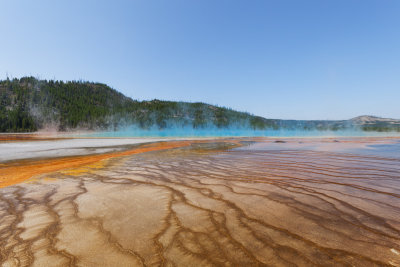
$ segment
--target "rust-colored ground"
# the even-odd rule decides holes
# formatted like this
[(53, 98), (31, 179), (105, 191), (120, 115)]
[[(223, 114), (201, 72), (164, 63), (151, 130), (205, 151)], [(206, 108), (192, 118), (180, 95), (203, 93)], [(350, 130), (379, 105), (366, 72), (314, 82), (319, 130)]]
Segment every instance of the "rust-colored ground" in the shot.
[(60, 139), (60, 137), (54, 137), (37, 134), (0, 134), (0, 142), (22, 141), (30, 141), (35, 140), (33, 141), (46, 140), (51, 140)]
[(400, 266), (400, 158), (398, 154), (390, 156), (342, 152), (339, 148), (362, 147), (366, 144), (386, 144), (383, 148), (396, 153), (397, 144), (381, 141), (356, 140), (336, 143), (331, 140), (287, 140), (283, 143), (260, 139), (255, 143), (235, 149), (229, 149), (221, 143), (232, 141), (174, 142), (144, 145), (135, 150), (80, 158), (92, 158), (93, 161), (78, 160), (74, 168), (60, 163), (60, 171), (38, 175), (33, 179), (0, 189), (0, 264), (5, 266), (227, 266)]
[(111, 158), (136, 154), (140, 153), (187, 146), (191, 143), (187, 141), (180, 141), (178, 142), (163, 142), (152, 144), (144, 145), (138, 148), (125, 151), (96, 155), (77, 156), (71, 157), (52, 159), (29, 161), (24, 161), (13, 164), (0, 164), (0, 188), (12, 185), (23, 181), (36, 175), (52, 172), (68, 168), (74, 168), (94, 163), (103, 160)]

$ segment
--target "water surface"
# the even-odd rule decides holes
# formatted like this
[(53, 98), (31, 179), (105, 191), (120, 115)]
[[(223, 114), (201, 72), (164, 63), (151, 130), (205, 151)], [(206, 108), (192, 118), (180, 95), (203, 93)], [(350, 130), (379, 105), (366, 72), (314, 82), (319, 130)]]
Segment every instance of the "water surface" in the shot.
[(285, 129), (277, 130), (262, 130), (240, 129), (222, 129), (218, 128), (198, 129), (194, 129), (190, 127), (184, 128), (174, 128), (162, 129), (154, 128), (147, 130), (134, 127), (131, 127), (116, 131), (111, 131), (97, 132), (89, 134), (85, 133), (78, 136), (91, 137), (381, 137), (400, 136), (400, 132), (371, 132), (356, 130), (325, 131), (311, 130), (289, 130)]

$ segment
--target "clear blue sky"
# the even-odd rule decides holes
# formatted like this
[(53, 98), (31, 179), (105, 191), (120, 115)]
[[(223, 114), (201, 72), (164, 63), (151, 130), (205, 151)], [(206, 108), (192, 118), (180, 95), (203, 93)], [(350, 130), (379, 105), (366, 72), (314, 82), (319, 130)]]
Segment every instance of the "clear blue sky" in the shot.
[(394, 0), (330, 0), (303, 1), (271, 0), (254, 1), (212, 0), (113, 1), (39, 0), (0, 0), (0, 78), (33, 75), (44, 79), (75, 80), (80, 79), (105, 83), (135, 99), (157, 99), (192, 101), (200, 101), (232, 108), (271, 118), (314, 119), (345, 119), (364, 114), (400, 118), (400, 1)]

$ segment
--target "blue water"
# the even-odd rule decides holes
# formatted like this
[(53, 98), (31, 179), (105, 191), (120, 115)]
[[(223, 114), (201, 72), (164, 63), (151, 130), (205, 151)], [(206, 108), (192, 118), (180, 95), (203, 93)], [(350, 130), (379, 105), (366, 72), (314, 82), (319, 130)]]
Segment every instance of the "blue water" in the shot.
[(388, 144), (374, 144), (370, 145), (369, 144), (367, 148), (362, 148), (353, 150), (353, 153), (362, 153), (375, 156), (389, 157), (394, 158), (400, 158), (400, 141), (399, 141)]
[(177, 128), (163, 129), (164, 130), (154, 129), (145, 130), (135, 127), (132, 127), (117, 131), (105, 131), (79, 135), (86, 137), (259, 137), (328, 137), (383, 137), (400, 136), (400, 133), (396, 132), (367, 132), (354, 130), (334, 131), (301, 130), (288, 130), (284, 129), (280, 130), (262, 130), (240, 129), (219, 129), (217, 128), (209, 129)]

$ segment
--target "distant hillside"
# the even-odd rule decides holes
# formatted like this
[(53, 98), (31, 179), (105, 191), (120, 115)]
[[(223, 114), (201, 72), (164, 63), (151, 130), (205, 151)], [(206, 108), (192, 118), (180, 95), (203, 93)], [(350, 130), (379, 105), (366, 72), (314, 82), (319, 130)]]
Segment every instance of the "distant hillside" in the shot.
[(30, 77), (0, 81), (0, 132), (27, 132), (36, 131), (43, 128), (52, 128), (62, 131), (79, 129), (106, 130), (114, 130), (129, 125), (135, 125), (144, 129), (155, 127), (161, 129), (171, 127), (183, 127), (204, 128), (208, 127), (240, 129), (244, 128), (259, 129), (302, 129), (337, 130), (357, 127), (364, 130), (377, 131), (400, 131), (400, 120), (395, 120), (364, 116), (350, 120), (340, 121), (309, 121), (268, 119), (243, 112), (235, 111), (231, 109), (200, 103), (177, 102), (156, 100), (148, 101), (137, 101), (125, 96), (117, 91), (104, 84), (78, 81), (69, 82), (40, 80)]
[(363, 115), (365, 116), (360, 116), (352, 119), (350, 120), (352, 124), (356, 127), (360, 127), (364, 130), (369, 131), (400, 131), (400, 120), (397, 119), (383, 118), (378, 117), (374, 116), (367, 116)]
[(369, 131), (386, 132), (395, 131), (400, 132), (400, 120), (393, 119), (381, 118), (373, 116), (367, 116), (363, 115), (349, 120), (286, 120), (276, 120), (276, 125), (280, 128), (299, 129), (314, 130), (312, 129), (321, 130), (334, 130), (332, 131), (349, 129), (358, 130)]

